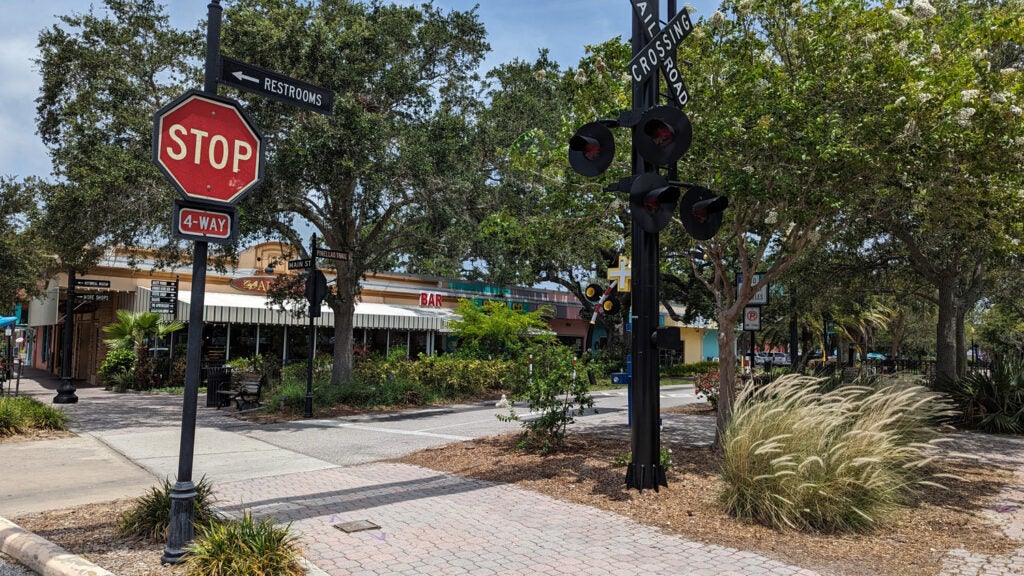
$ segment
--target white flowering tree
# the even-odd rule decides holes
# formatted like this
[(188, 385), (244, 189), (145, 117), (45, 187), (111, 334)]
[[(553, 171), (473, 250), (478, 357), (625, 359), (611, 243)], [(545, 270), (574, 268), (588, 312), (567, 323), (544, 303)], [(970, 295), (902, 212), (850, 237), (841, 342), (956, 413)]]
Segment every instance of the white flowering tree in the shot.
[(1024, 179), (1024, 124), (1021, 117), (1024, 104), (1024, 77), (1020, 31), (1024, 25), (1024, 10), (1018, 1), (989, 4), (916, 0), (909, 7), (888, 6), (884, 26), (866, 37), (865, 52), (878, 66), (877, 91), (888, 95), (889, 103), (877, 113), (870, 131), (861, 135), (876, 171), (870, 182), (874, 195), (862, 199), (860, 210), (875, 219), (887, 235), (880, 236), (934, 289), (934, 300), (938, 307), (936, 379), (947, 382), (962, 374), (966, 358), (964, 317), (982, 295), (987, 272), (1020, 251)]
[[(693, 99), (688, 109), (695, 128), (694, 144), (681, 169), (680, 179), (700, 182), (731, 199), (723, 226), (714, 239), (698, 244), (712, 265), (701, 268), (694, 261), (693, 272), (701, 277), (716, 300), (720, 360), (719, 377), (718, 430), (722, 430), (730, 417), (737, 384), (736, 327), (753, 295), (792, 266), (808, 246), (831, 234), (845, 207), (866, 191), (864, 184), (874, 170), (857, 138), (871, 120), (871, 112), (885, 105), (866, 79), (876, 77), (871, 61), (861, 58), (863, 28), (877, 28), (881, 15), (844, 2), (826, 0), (811, 7), (789, 2), (728, 2), (706, 22), (702, 22), (683, 46), (679, 59), (690, 66), (685, 73)], [(685, 234), (678, 230), (673, 245), (680, 247), (679, 254), (687, 253)]]
[[(967, 309), (954, 298), (972, 302), (985, 261), (1020, 237), (1020, 75), (1012, 67), (1013, 45), (1008, 42), (1020, 28), (1020, 2), (1007, 2), (995, 8), (958, 4), (936, 7), (924, 0), (908, 4), (872, 5), (828, 0), (812, 3), (728, 1), (684, 43), (681, 52), (693, 101), (688, 109), (695, 127), (694, 144), (680, 178), (702, 183), (731, 198), (724, 225), (716, 237), (700, 246), (710, 257), (711, 268), (694, 267), (716, 299), (720, 352), (719, 430), (729, 420), (736, 383), (735, 329), (751, 296), (785, 272), (808, 246), (843, 229), (875, 226), (871, 242), (898, 242), (917, 272), (934, 285), (940, 296), (939, 334), (948, 339), (948, 351), (940, 345), (940, 370), (955, 371), (956, 315)], [(680, 233), (677, 245), (686, 253), (685, 237)], [(942, 297), (952, 301), (943, 315)], [(999, 65), (992, 61), (996, 52), (1004, 59)], [(941, 283), (953, 277), (952, 288)]]

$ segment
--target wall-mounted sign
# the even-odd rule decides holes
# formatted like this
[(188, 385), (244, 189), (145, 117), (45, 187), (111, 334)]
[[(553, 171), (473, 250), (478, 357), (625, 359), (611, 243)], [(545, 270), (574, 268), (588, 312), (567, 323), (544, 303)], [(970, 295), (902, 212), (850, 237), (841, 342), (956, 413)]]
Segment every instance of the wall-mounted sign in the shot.
[(241, 291), (255, 293), (266, 294), (275, 284), (278, 278), (271, 276), (254, 276), (252, 277), (236, 278), (229, 281), (229, 285), (234, 288)]
[(420, 292), (420, 306), (431, 307), (443, 307), (443, 295), (438, 293)]

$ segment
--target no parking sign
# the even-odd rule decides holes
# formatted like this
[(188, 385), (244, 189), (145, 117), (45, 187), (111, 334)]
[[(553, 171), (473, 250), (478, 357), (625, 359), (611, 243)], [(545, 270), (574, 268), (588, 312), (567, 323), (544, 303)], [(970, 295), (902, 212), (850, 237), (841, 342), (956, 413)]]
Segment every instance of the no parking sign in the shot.
[(749, 306), (744, 309), (743, 320), (743, 330), (748, 331), (756, 331), (760, 330), (760, 308), (756, 306)]

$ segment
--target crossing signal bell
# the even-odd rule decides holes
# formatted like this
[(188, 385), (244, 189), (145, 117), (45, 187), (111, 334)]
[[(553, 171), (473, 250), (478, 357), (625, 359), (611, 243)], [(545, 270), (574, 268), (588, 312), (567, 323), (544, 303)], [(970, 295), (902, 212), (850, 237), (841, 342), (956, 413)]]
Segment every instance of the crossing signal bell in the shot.
[(640, 155), (649, 162), (659, 166), (674, 165), (688, 150), (692, 141), (692, 126), (688, 117), (679, 109), (668, 106), (656, 106), (644, 113), (634, 130), (634, 142)]
[(569, 140), (569, 162), (574, 171), (581, 175), (591, 177), (601, 174), (610, 166), (614, 158), (615, 152), (614, 138), (609, 128), (601, 122), (592, 122), (582, 126)]
[(680, 190), (658, 173), (645, 173), (635, 179), (630, 191), (630, 202), (631, 212), (635, 222), (646, 232), (653, 233), (659, 232), (667, 226), (671, 219), (680, 197)]
[(715, 236), (721, 225), (724, 211), (728, 206), (728, 198), (716, 195), (712, 190), (698, 186), (691, 186), (681, 200), (680, 215), (685, 231), (698, 240), (708, 240)]

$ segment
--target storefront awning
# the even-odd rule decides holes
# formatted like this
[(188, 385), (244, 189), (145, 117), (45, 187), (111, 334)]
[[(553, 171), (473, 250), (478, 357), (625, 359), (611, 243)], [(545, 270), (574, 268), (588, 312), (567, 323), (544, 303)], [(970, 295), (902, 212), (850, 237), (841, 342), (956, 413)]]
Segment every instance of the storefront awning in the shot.
[[(281, 310), (278, 306), (269, 307), (266, 296), (207, 292), (204, 296), (204, 321), (222, 323), (309, 326), (309, 318)], [(425, 308), (375, 303), (356, 303), (354, 328), (415, 330), (426, 331), (439, 331), (444, 329), (448, 321), (459, 317), (452, 310), (440, 308)], [(183, 291), (178, 296), (176, 319), (187, 321), (191, 310), (191, 292)], [(148, 310), (150, 289), (138, 286), (136, 298), (136, 312)], [(328, 307), (323, 306), (321, 317), (315, 319), (315, 325), (322, 327), (334, 326), (334, 314)], [(170, 318), (171, 314), (165, 314), (164, 318)]]

